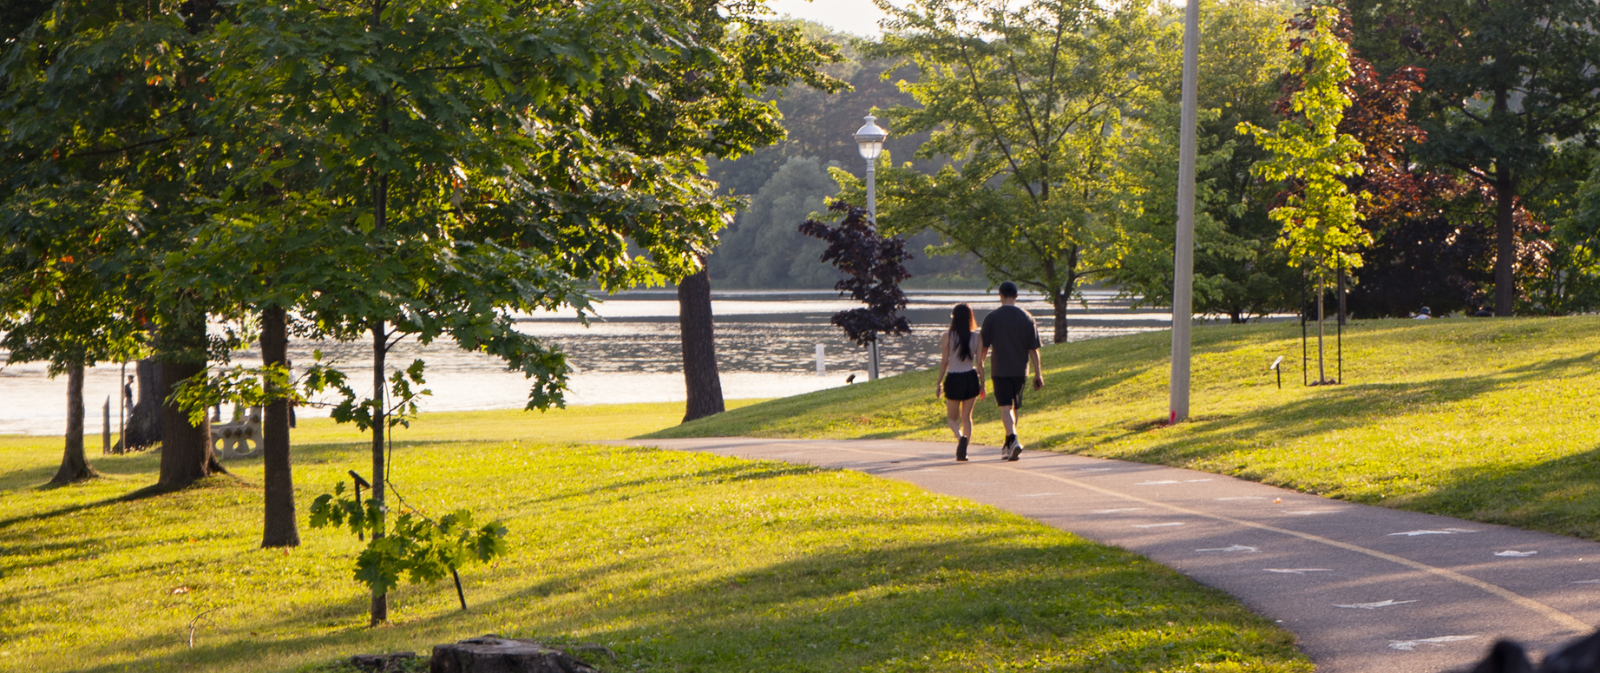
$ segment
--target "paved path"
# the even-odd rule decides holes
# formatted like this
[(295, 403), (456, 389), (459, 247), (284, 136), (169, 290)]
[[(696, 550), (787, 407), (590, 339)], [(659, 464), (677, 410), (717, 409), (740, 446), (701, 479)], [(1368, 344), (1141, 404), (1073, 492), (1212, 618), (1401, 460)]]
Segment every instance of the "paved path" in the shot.
[(1131, 550), (1235, 596), (1253, 609), (1292, 630), (1321, 673), (1399, 673), (1451, 671), (1478, 659), (1497, 636), (1511, 636), (1539, 653), (1591, 630), (1600, 620), (1600, 543), (1443, 517), (1346, 503), (1213, 474), (1181, 469), (1044, 452), (1025, 452), (1019, 462), (999, 462), (996, 447), (973, 447), (971, 463), (953, 462), (953, 445), (891, 440), (793, 440), (707, 438), (618, 442), (856, 470), (996, 506), (1100, 542)]

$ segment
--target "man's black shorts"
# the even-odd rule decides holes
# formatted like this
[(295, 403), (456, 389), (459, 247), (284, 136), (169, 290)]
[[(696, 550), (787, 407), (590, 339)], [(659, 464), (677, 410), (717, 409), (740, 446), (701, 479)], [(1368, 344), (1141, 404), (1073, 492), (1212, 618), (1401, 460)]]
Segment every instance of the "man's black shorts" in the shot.
[(1021, 410), (1022, 395), (1027, 379), (1024, 375), (1015, 377), (992, 377), (994, 397), (999, 407), (1013, 407), (1017, 410)]

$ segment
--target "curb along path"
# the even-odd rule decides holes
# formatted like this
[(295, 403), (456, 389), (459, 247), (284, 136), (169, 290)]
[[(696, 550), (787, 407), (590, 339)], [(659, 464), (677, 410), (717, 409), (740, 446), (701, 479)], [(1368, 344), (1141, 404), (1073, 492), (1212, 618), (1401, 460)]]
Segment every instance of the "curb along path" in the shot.
[(848, 469), (913, 483), (929, 490), (989, 504), (1102, 543), (1128, 549), (1228, 593), (1292, 631), (1321, 673), (1422, 673), (1457, 669), (1478, 660), (1497, 637), (1511, 637), (1540, 653), (1592, 630), (1600, 620), (1600, 543), (1425, 514), (1352, 504), (1205, 472), (1028, 450), (1019, 462), (1000, 462), (998, 448), (973, 446), (971, 463), (953, 462), (953, 444), (890, 440), (806, 440), (703, 438), (609, 442)]

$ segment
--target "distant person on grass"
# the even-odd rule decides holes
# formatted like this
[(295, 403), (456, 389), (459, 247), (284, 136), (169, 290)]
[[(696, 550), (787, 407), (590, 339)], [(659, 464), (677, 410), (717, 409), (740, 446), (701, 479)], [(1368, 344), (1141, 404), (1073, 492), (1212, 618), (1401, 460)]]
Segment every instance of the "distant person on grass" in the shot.
[(936, 386), (936, 396), (943, 396), (947, 403), (947, 417), (950, 428), (957, 438), (956, 461), (967, 462), (967, 451), (972, 431), (972, 414), (977, 400), (985, 396), (984, 391), (982, 361), (977, 356), (982, 345), (972, 310), (966, 303), (960, 303), (953, 308), (951, 327), (940, 340), (941, 355), (940, 372)]
[(1006, 435), (1002, 450), (1002, 459), (1012, 461), (1017, 461), (1023, 448), (1017, 439), (1017, 413), (1020, 409), (1029, 365), (1033, 371), (1032, 387), (1037, 391), (1043, 387), (1042, 369), (1038, 350), (1041, 346), (1036, 322), (1030, 314), (1015, 306), (1019, 290), (1014, 283), (1007, 281), (1000, 284), (999, 291), (1002, 306), (988, 314), (983, 322), (981, 333), (982, 347), (979, 357), (980, 361), (987, 356), (990, 360), (990, 374)]

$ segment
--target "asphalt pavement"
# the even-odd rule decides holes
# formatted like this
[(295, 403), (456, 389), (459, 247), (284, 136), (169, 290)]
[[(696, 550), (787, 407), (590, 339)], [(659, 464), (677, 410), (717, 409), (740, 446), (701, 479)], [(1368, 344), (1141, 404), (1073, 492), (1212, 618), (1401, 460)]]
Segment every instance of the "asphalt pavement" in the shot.
[(788, 440), (737, 438), (696, 438), (615, 442), (854, 470), (989, 504), (1096, 541), (1131, 550), (1229, 594), (1298, 635), (1299, 644), (1323, 673), (1421, 673), (1456, 670), (1477, 661), (1497, 638), (1509, 636), (1538, 654), (1593, 630), (1600, 621), (1600, 543), (1438, 516), (1347, 503), (1220, 475), (1168, 467), (1027, 450), (1017, 462), (1001, 462), (998, 448), (974, 446), (967, 464), (953, 461), (953, 444), (890, 440)]

